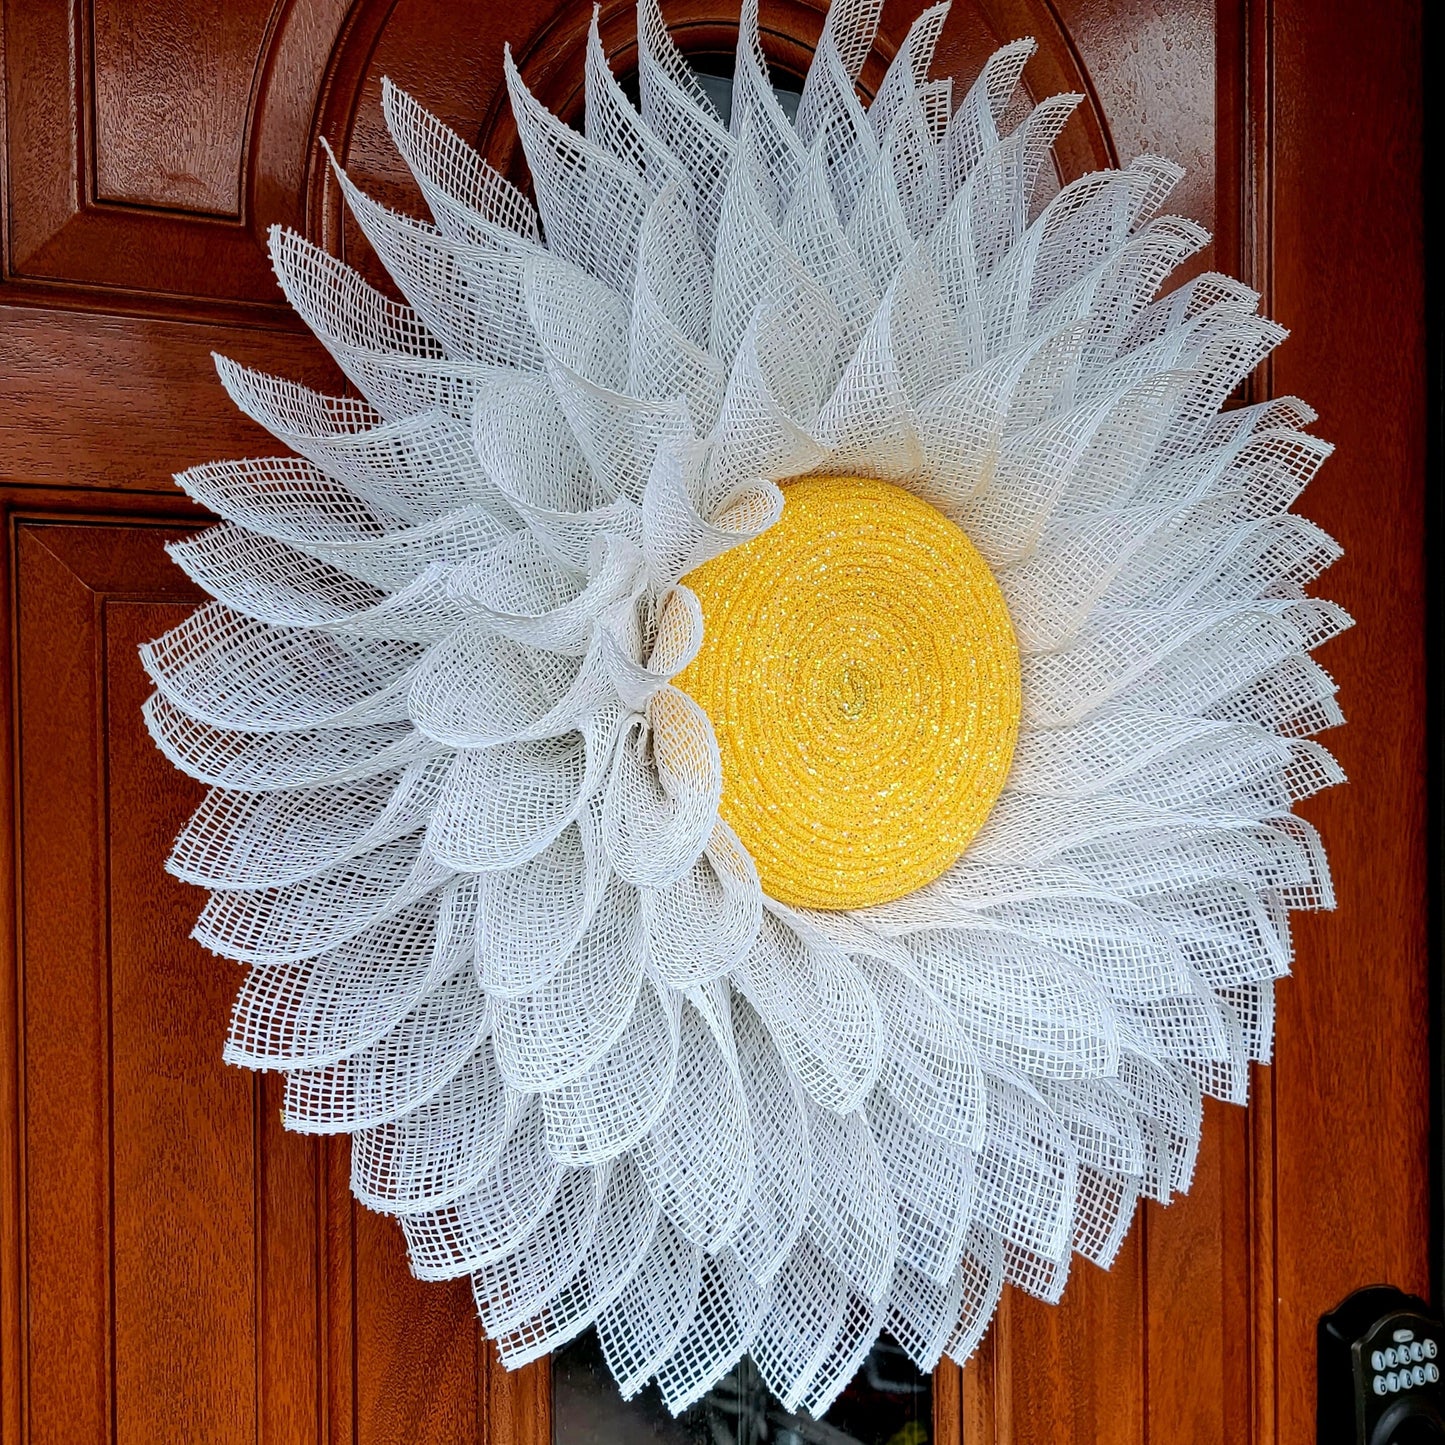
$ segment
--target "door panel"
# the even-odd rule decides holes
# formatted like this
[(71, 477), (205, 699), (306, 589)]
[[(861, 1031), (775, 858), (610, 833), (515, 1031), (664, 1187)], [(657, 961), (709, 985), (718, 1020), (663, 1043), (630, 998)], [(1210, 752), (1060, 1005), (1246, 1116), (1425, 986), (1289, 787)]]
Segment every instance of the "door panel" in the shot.
[(16, 652), (21, 958), (17, 1005), (23, 1053), (19, 1109), (19, 1291), (26, 1346), (16, 1388), (25, 1407), (23, 1439), (57, 1444), (268, 1441), (447, 1442), (486, 1438), (487, 1362), (466, 1286), (424, 1286), (410, 1276), (396, 1225), (359, 1209), (349, 1196), (345, 1147), (282, 1130), (280, 1081), (219, 1063), (238, 972), (189, 940), (200, 895), (162, 870), (171, 842), (202, 791), (177, 775), (148, 739), (138, 709), (149, 691), (137, 647), (181, 619), (197, 595), (162, 550), (176, 526), (19, 520), (11, 527), (17, 618)]
[(324, 1219), (324, 1164), (316, 1144), (281, 1132), (274, 1083), (214, 1066), (233, 981), (188, 940), (195, 899), (160, 870), (178, 815), (198, 800), (200, 788), (175, 781), (147, 738), (135, 712), (146, 693), (136, 654), (137, 643), (183, 616), (193, 594), (164, 557), (156, 529), (21, 525), (16, 531), (19, 799), (24, 822), (20, 890), (24, 975), (21, 981), (24, 1282), (30, 1439), (44, 1440), (256, 1439), (260, 1401), (278, 1431), (308, 1427), (319, 1407), (318, 1341), (323, 1321), (318, 1227)]
[(1262, 1088), (1254, 1164), (1268, 1191), (1260, 1200), (1262, 1224), (1274, 1227), (1273, 1273), (1256, 1277), (1261, 1319), (1261, 1345), (1274, 1348), (1274, 1400), (1260, 1399), (1281, 1442), (1313, 1440), (1303, 1424), (1315, 1405), (1311, 1344), (1317, 1316), (1357, 1286), (1385, 1279), (1425, 1297), (1432, 1293), (1426, 1249), (1432, 1215), (1429, 1197), (1429, 1002), (1426, 921), (1423, 533), (1425, 425), (1421, 209), (1418, 203), (1420, 38), (1418, 15), (1408, 11), (1382, 26), (1365, 10), (1337, 17), (1332, 6), (1302, 5), (1251, 42), (1266, 51), (1276, 88), (1257, 210), (1267, 307), (1294, 331), (1265, 380), (1275, 394), (1302, 394), (1320, 413), (1319, 429), (1338, 449), (1306, 496), (1303, 510), (1344, 543), (1345, 557), (1326, 577), (1329, 590), (1358, 620), (1321, 658), (1337, 678), (1348, 725), (1334, 741), (1350, 785), (1319, 797), (1309, 811), (1331, 848), (1340, 911), (1306, 919), (1298, 930), (1299, 975), (1281, 990), (1276, 1065)]
[[(16, 900), (0, 986), (0, 1441), (548, 1441), (546, 1366), (507, 1376), (477, 1335), (466, 1287), (419, 1286), (408, 1273), (397, 1227), (351, 1204), (345, 1145), (283, 1133), (275, 1088), (219, 1062), (235, 972), (187, 940), (199, 897), (159, 868), (196, 794), (150, 747), (136, 711), (146, 688), (134, 652), (194, 599), (161, 543), (200, 519), (167, 480), (180, 466), (275, 449), (223, 396), (209, 351), (334, 389), (339, 375), (282, 304), (265, 259), (265, 227), (288, 223), (377, 275), (322, 165), (317, 138), (330, 137), (359, 181), (395, 205), (421, 210), (380, 124), (380, 77), (388, 73), (520, 175), (499, 69), (505, 39), (538, 95), (574, 115), (588, 7), (579, 0), (365, 0), (165, 7), (148, 0), (3, 1), (4, 213), (0, 311), (0, 500), (4, 506), (9, 704), (14, 858), (0, 873)], [(1301, 507), (1347, 548), (1324, 585), (1360, 622), (1324, 652), (1351, 724), (1332, 741), (1353, 781), (1309, 806), (1331, 849), (1341, 911), (1298, 922), (1296, 976), (1280, 985), (1277, 1054), (1246, 1111), (1211, 1104), (1192, 1192), (1169, 1208), (1146, 1207), (1108, 1275), (1078, 1261), (1059, 1308), (1010, 1292), (975, 1363), (935, 1380), (938, 1437), (980, 1442), (1237, 1442), (1300, 1445), (1313, 1438), (1314, 1319), (1355, 1285), (1382, 1279), (1427, 1292), (1428, 1170), (1422, 587), (1423, 387), (1419, 165), (1419, 5), (1401, 0), (1370, 7), (1302, 0), (954, 0), (939, 63), (966, 83), (995, 44), (1031, 32), (1041, 45), (1025, 76), (1032, 95), (1077, 89), (1086, 99), (1060, 145), (1060, 180), (1152, 150), (1190, 167), (1171, 205), (1216, 232), (1207, 265), (1243, 275), (1292, 333), (1246, 398), (1298, 392), (1338, 447)], [(800, 69), (821, 25), (820, 0), (765, 0), (761, 16), (775, 62)], [(730, 47), (735, 0), (664, 0), (686, 47)], [(863, 85), (874, 86), (922, 0), (890, 0)], [(602, 34), (620, 70), (633, 52), (629, 3), (608, 0)]]

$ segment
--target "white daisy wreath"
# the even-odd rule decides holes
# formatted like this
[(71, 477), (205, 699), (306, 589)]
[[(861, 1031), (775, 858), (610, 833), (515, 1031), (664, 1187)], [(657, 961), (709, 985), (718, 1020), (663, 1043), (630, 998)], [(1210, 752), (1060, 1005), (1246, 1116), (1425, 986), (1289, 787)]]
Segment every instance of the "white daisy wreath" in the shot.
[(624, 1394), (655, 1377), (672, 1410), (693, 1402), (748, 1352), (784, 1404), (822, 1414), (886, 1328), (924, 1371), (976, 1347), (1006, 1281), (1055, 1301), (1074, 1252), (1106, 1265), (1143, 1194), (1166, 1200), (1191, 1179), (1205, 1093), (1239, 1102), (1272, 1037), (1272, 984), (1289, 962), (1288, 910), (1331, 904), (1324, 853), (1291, 804), (1342, 775), (1310, 734), (1340, 721), (1331, 680), (1307, 655), (1349, 619), (1302, 589), (1338, 554), (1332, 540), (1288, 508), (1329, 451), (1294, 398), (1221, 411), (1233, 388), (1283, 336), (1242, 284), (1207, 274), (1158, 297), (1168, 273), (1208, 239), (1194, 223), (1153, 213), (1181, 172), (1154, 157), (1068, 184), (1031, 220), (1036, 182), (1078, 97), (1055, 97), (998, 134), (1031, 43), (1000, 49), (959, 106), (927, 69), (946, 6), (922, 14), (866, 111), (854, 86), (877, 24), (880, 0), (837, 0), (791, 122), (773, 92), (747, 0), (727, 126), (672, 43), (654, 0), (639, 0), (640, 116), (610, 74), (594, 24), (587, 56), (585, 137), (556, 120), (505, 67), (538, 210), (440, 122), (388, 85), (384, 113), (436, 224), (388, 211), (336, 172), (353, 214), (409, 304), (393, 301), (296, 234), (270, 238), (281, 287), (361, 394), (334, 398), (218, 360), (230, 396), (296, 455), (203, 465), (178, 481), (225, 522), (171, 548), (177, 563), (216, 599), (147, 649), (150, 731), (173, 763), (212, 788), (176, 845), (170, 868), (211, 892), (195, 937), (248, 968), (225, 1057), (286, 1075), (286, 1121), (294, 1130), (351, 1133), (354, 1194), (400, 1219), (418, 1276), (471, 1276), (481, 1320), (509, 1366), (537, 1358), (593, 1324)]

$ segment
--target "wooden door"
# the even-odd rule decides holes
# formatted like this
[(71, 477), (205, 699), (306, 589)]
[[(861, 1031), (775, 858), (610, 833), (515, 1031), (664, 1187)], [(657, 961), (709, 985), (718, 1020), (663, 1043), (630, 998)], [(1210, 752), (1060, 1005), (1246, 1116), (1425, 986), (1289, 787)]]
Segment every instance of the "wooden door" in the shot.
[[(157, 1442), (538, 1442), (550, 1439), (546, 1366), (506, 1376), (477, 1335), (466, 1290), (413, 1282), (394, 1225), (353, 1206), (343, 1146), (282, 1133), (274, 1087), (219, 1062), (234, 975), (186, 939), (198, 899), (159, 870), (170, 839), (196, 799), (144, 738), (136, 644), (171, 624), (195, 599), (162, 544), (203, 519), (168, 481), (178, 468), (271, 445), (226, 403), (209, 351), (322, 385), (340, 381), (282, 304), (263, 255), (266, 226), (281, 220), (367, 266), (317, 156), (325, 134), (374, 193), (417, 207), (379, 119), (379, 78), (390, 73), (506, 166), (517, 161), (499, 85), (504, 39), (545, 101), (576, 112), (586, 0), (4, 0), (3, 15), (3, 276), (0, 280), (0, 453), (7, 691), (4, 964), (0, 969), (0, 1440), (48, 1445)], [(1025, 79), (1035, 96), (1069, 88), (1088, 97), (1060, 148), (1063, 178), (1152, 149), (1190, 167), (1176, 204), (1217, 233), (1207, 264), (1244, 276), (1294, 335), (1253, 383), (1255, 395), (1302, 394), (1339, 450), (1307, 495), (1304, 509), (1346, 545), (1327, 587), (1360, 622), (1325, 653), (1351, 723), (1336, 743), (1352, 783), (1310, 806), (1335, 860), (1340, 912), (1299, 923), (1297, 975), (1279, 988), (1279, 1047), (1249, 1110), (1210, 1108), (1198, 1177), (1184, 1202), (1145, 1211), (1109, 1275), (1080, 1264), (1058, 1309), (1010, 1294), (975, 1364), (936, 1379), (937, 1438), (981, 1442), (1244, 1442), (1296, 1445), (1312, 1440), (1314, 1319), (1353, 1287), (1380, 1279), (1427, 1291), (1429, 1187), (1422, 608), (1423, 387), (1419, 6), (1401, 0), (955, 0), (940, 61), (966, 81), (995, 44), (1029, 32), (1041, 43)], [(764, 0), (763, 19), (775, 58), (797, 67), (821, 24), (815, 0)], [(732, 0), (676, 0), (663, 8), (695, 51), (731, 47)], [(900, 40), (921, 0), (891, 0), (866, 84)], [(620, 70), (632, 51), (628, 4), (608, 0), (603, 34)]]

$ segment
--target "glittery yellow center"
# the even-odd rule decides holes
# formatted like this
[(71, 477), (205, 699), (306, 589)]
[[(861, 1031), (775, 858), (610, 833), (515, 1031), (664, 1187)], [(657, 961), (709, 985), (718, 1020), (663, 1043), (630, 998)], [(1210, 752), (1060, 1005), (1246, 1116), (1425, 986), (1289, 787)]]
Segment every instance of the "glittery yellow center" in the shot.
[(1010, 768), (1021, 713), (1018, 647), (1001, 592), (986, 564), (962, 531), (930, 505), (891, 483), (849, 477), (803, 478), (785, 485), (782, 518), (753, 542), (716, 558), (682, 579), (701, 600), (705, 634), (700, 653), (676, 680), (708, 713), (718, 739), (724, 779), (721, 813), (755, 859), (764, 891), (788, 905), (830, 909), (861, 907), (901, 897), (941, 874), (961, 855), (992, 809)]

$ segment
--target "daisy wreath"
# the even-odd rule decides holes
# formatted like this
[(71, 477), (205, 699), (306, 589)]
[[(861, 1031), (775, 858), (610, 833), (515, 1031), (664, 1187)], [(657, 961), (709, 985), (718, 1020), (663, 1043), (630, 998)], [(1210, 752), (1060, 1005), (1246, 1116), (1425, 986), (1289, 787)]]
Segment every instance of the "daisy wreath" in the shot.
[(1143, 1194), (1166, 1200), (1192, 1176), (1204, 1093), (1242, 1102), (1251, 1061), (1269, 1057), (1273, 982), (1290, 963), (1288, 911), (1332, 902), (1323, 849), (1291, 804), (1342, 776), (1311, 734), (1340, 721), (1331, 681), (1308, 654), (1349, 619), (1303, 591), (1339, 549), (1289, 507), (1329, 451), (1294, 398), (1220, 409), (1282, 335), (1242, 284), (1207, 274), (1160, 295), (1165, 278), (1208, 239), (1192, 222), (1154, 214), (1181, 172), (1153, 157), (1067, 185), (1035, 215), (1035, 185), (1077, 97), (1053, 97), (999, 135), (1031, 43), (1002, 48), (961, 102), (927, 72), (946, 6), (920, 16), (867, 110), (854, 85), (877, 26), (880, 0), (836, 0), (792, 121), (773, 92), (747, 0), (727, 125), (669, 38), (654, 0), (639, 0), (640, 115), (609, 72), (593, 19), (582, 135), (552, 117), (505, 66), (537, 208), (401, 90), (384, 87), (385, 118), (435, 221), (388, 211), (335, 170), (352, 213), (409, 304), (394, 301), (294, 233), (270, 237), (281, 287), (360, 393), (330, 397), (217, 360), (226, 389), (290, 454), (200, 466), (178, 481), (225, 521), (170, 549), (214, 601), (145, 649), (150, 732), (171, 761), (212, 789), (176, 844), (170, 868), (211, 893), (194, 936), (248, 967), (225, 1057), (284, 1075), (290, 1128), (351, 1134), (354, 1194), (400, 1219), (417, 1275), (471, 1276), (481, 1320), (509, 1366), (536, 1358), (593, 1324), (624, 1394), (654, 1378), (674, 1411), (697, 1399), (748, 1351), (785, 1405), (822, 1414), (886, 1328), (924, 1371), (977, 1346), (1005, 1281), (1055, 1301), (1074, 1253), (1108, 1264)]

